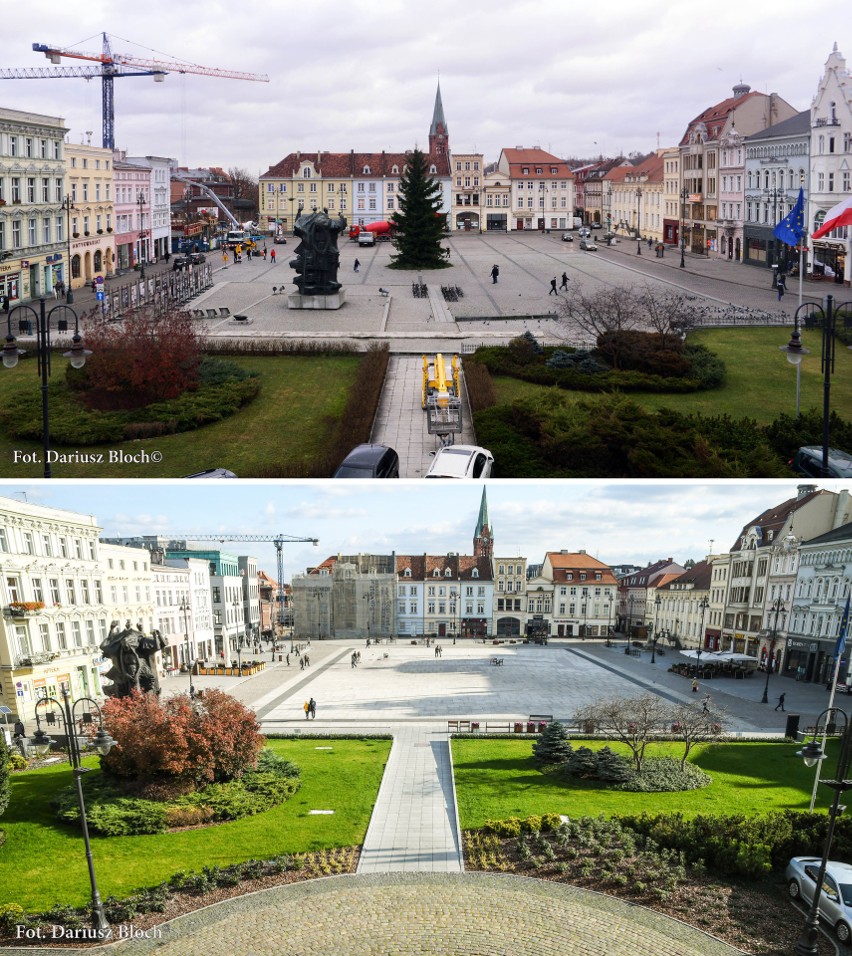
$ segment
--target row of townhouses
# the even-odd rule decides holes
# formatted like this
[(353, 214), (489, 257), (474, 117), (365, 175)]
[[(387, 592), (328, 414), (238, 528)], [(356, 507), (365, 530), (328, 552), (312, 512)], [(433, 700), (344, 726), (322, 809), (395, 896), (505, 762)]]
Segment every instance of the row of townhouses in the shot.
[[(497, 160), (488, 163), (483, 153), (452, 151), (439, 86), (428, 136), (428, 168), (441, 189), (441, 207), (449, 229), (496, 232), (570, 229), (576, 219), (661, 246), (770, 268), (792, 266), (797, 255), (773, 236), (773, 226), (791, 211), (801, 186), (806, 198), (805, 223), (810, 234), (823, 223), (826, 212), (852, 193), (852, 85), (845, 61), (835, 44), (808, 110), (800, 111), (776, 93), (761, 93), (743, 84), (687, 122), (680, 143), (657, 149), (638, 166), (620, 157), (571, 169), (566, 161), (539, 148), (503, 148)], [(398, 210), (400, 178), (406, 166), (406, 152), (291, 152), (260, 176), (257, 204), (235, 196), (239, 189), (219, 170), (185, 170), (172, 158), (69, 143), (63, 119), (0, 107), (0, 301), (26, 300), (49, 294), (60, 282), (71, 288), (157, 258), (174, 248), (176, 217), (184, 240), (197, 239), (225, 214), (218, 194), (229, 193), (241, 219), (259, 215), (259, 227), (270, 235), (291, 230), (300, 209), (327, 209), (360, 226), (386, 219)], [(842, 226), (808, 246), (808, 273), (850, 283), (849, 227)]]
[(75, 696), (101, 694), (101, 676), (110, 666), (100, 649), (114, 621), (139, 627), (146, 635), (158, 630), (166, 643), (159, 662), (161, 672), (189, 671), (196, 662), (231, 661), (259, 656), (261, 639), (271, 640), (292, 623), (288, 588), (278, 601), (278, 584), (257, 568), (256, 558), (195, 546), (193, 542), (168, 540), (152, 536), (108, 540), (102, 538), (95, 517), (0, 497), (0, 702), (22, 717), (31, 716), (39, 695), (55, 696), (63, 685)]

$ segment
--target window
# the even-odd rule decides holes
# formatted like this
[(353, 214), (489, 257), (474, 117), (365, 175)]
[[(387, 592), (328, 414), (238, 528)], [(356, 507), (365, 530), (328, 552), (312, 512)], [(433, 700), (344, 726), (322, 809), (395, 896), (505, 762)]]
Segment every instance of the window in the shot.
[(34, 600), (40, 602), (44, 603), (44, 594), (42, 580), (39, 578), (32, 578), (32, 587)]
[(57, 643), (60, 650), (67, 650), (67, 641), (66, 630), (64, 622), (58, 621), (56, 624)]

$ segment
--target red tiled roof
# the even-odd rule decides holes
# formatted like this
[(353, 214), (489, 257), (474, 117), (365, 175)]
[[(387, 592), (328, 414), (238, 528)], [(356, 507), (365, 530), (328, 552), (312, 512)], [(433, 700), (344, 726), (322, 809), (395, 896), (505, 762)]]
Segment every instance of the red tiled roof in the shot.
[(491, 561), (487, 558), (452, 554), (437, 556), (419, 554), (421, 555), (396, 555), (396, 573), (399, 578), (406, 578), (405, 571), (410, 570), (410, 580), (439, 580), (445, 577), (448, 568), (450, 572), (449, 580), (455, 579), (468, 580), (474, 579), (473, 570), (478, 572), (476, 579), (486, 582), (493, 580)]
[(825, 490), (815, 490), (796, 497), (788, 499), (780, 504), (768, 509), (744, 525), (737, 539), (729, 550), (733, 553), (741, 550), (742, 537), (746, 535), (751, 527), (759, 526), (763, 533), (763, 543), (769, 543), (767, 532), (777, 533), (783, 526), (789, 517), (806, 503), (821, 495), (833, 493)]
[[(534, 148), (528, 149), (504, 148), (501, 152), (501, 157), (505, 156), (510, 168), (510, 176), (514, 178), (522, 176), (531, 175), (546, 177), (573, 178), (573, 173), (565, 161), (543, 150)], [(535, 167), (537, 164), (542, 168), (542, 173), (522, 173), (522, 167)], [(551, 173), (551, 167), (557, 167), (557, 173)]]
[[(347, 153), (316, 152), (308, 153), (298, 151), (289, 154), (262, 174), (261, 179), (274, 178), (292, 178), (298, 175), (301, 163), (306, 160), (312, 162), (320, 175), (324, 178), (379, 178), (396, 174), (390, 171), (396, 166), (402, 171), (408, 161), (408, 153), (364, 153), (351, 151)], [(426, 154), (427, 166), (436, 166), (438, 176), (450, 176), (449, 158), (447, 154)], [(366, 166), (372, 171), (368, 174), (362, 173)]]
[(751, 97), (765, 95), (755, 91), (750, 91), (742, 95), (732, 96), (708, 108), (690, 122), (679, 145), (687, 145), (689, 138), (689, 132), (696, 124), (703, 123), (708, 129), (707, 141), (713, 141), (717, 138), (712, 135), (711, 126), (717, 124), (722, 127), (732, 111), (741, 105)]

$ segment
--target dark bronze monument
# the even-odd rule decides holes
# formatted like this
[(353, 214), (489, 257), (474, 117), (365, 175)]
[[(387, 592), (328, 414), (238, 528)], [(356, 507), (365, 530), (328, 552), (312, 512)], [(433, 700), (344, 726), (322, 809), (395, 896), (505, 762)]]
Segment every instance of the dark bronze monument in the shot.
[(107, 639), (100, 646), (103, 653), (112, 663), (112, 667), (104, 676), (114, 683), (104, 688), (106, 696), (126, 697), (134, 690), (159, 694), (161, 689), (157, 672), (156, 655), (167, 643), (156, 629), (148, 637), (143, 633), (141, 623), (132, 628), (129, 619), (122, 630), (118, 621), (113, 621)]
[(296, 248), (294, 257), (289, 264), (298, 273), (294, 281), (299, 291), (290, 297), (288, 304), (290, 308), (339, 308), (343, 301), (342, 286), (337, 279), (340, 257), (337, 245), (338, 236), (346, 227), (347, 221), (343, 215), (331, 220), (326, 209), (306, 214), (300, 214), (295, 222), (294, 231), (301, 241)]

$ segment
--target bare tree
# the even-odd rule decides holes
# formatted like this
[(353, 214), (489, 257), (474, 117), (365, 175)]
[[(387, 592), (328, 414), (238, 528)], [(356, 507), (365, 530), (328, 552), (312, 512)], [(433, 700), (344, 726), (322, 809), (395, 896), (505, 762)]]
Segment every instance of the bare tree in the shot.
[(656, 695), (647, 694), (634, 698), (601, 698), (582, 709), (577, 715), (581, 722), (591, 722), (597, 730), (609, 739), (621, 741), (629, 748), (636, 771), (641, 773), (647, 745), (652, 735), (658, 734), (670, 719), (670, 706)]
[(725, 720), (723, 713), (717, 710), (712, 711), (706, 710), (696, 702), (677, 704), (671, 708), (670, 713), (672, 723), (671, 730), (673, 735), (684, 743), (684, 751), (680, 762), (683, 769), (693, 747), (700, 743), (717, 740), (721, 737)]
[(578, 331), (597, 340), (601, 335), (637, 329), (641, 323), (642, 314), (635, 294), (629, 287), (615, 286), (588, 292), (581, 288), (575, 288), (570, 295), (560, 302), (560, 322), (565, 330), (569, 343), (572, 337), (576, 338)]
[(656, 289), (646, 285), (636, 294), (637, 303), (642, 312), (642, 324), (650, 331), (656, 332), (659, 337), (660, 348), (665, 349), (672, 338), (678, 338), (694, 324), (693, 310), (684, 294), (671, 289)]

